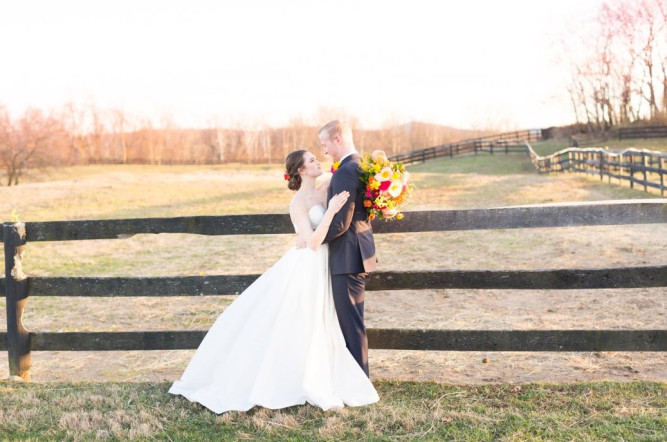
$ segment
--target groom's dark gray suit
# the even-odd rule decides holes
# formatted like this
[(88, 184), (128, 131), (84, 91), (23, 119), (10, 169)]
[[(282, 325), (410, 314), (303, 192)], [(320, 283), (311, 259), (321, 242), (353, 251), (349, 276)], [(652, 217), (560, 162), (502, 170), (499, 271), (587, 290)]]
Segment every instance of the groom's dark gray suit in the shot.
[(360, 180), (359, 164), (360, 156), (357, 152), (343, 160), (331, 180), (328, 190), (328, 201), (334, 195), (346, 190), (351, 194), (344, 206), (334, 217), (328, 232), (323, 242), (329, 244), (329, 266), (331, 271), (333, 296), (338, 318), (348, 349), (368, 376), (369, 372), (368, 365), (368, 345), (365, 326), (363, 321), (365, 288), (370, 272), (375, 271), (377, 262), (372, 228), (363, 201), (365, 186)]

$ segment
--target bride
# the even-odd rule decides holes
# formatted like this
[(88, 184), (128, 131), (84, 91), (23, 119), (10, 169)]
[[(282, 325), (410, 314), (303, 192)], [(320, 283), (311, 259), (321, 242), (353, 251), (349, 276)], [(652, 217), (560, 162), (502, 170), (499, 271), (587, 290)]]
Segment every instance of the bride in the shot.
[(290, 203), (290, 217), (297, 233), (307, 244), (306, 248), (293, 248), (243, 292), (218, 318), (206, 335), (180, 379), (174, 382), (169, 392), (199, 403), (216, 413), (232, 410), (246, 411), (257, 405), (273, 409), (309, 403), (325, 410), (371, 404), (379, 400), (373, 385), (347, 349), (337, 318), (332, 296), (328, 260), (328, 246), (322, 243), (333, 217), (350, 196), (347, 192), (335, 195), (325, 210), (327, 182), (316, 188), (316, 178), (323, 173), (319, 162), (309, 151), (297, 150), (286, 156), (286, 177), (289, 189), (296, 191)]

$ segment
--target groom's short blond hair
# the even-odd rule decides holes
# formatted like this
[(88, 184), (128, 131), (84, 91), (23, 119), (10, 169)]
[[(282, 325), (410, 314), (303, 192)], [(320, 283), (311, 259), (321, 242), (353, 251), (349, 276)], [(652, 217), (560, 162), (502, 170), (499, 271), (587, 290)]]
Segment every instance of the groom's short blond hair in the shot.
[(333, 140), (335, 136), (339, 135), (344, 142), (351, 144), (353, 144), (353, 137), (352, 130), (349, 124), (346, 121), (334, 120), (325, 125), (318, 131), (318, 135), (321, 136), (326, 134), (329, 140)]

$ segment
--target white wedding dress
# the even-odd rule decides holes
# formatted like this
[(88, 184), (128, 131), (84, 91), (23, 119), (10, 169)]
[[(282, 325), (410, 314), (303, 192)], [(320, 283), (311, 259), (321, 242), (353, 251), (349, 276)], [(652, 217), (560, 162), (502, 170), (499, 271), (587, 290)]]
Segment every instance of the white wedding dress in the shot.
[[(317, 250), (292, 248), (275, 264), (242, 293), (218, 318), (206, 335), (180, 379), (174, 382), (169, 392), (182, 395), (191, 401), (200, 403), (216, 413), (232, 410), (246, 411), (256, 405), (273, 409), (309, 403), (325, 410), (371, 404), (379, 400), (376, 390), (347, 349), (337, 318), (332, 296), (328, 262), (328, 245), (322, 245)], [(308, 213), (314, 229), (323, 218), (324, 207), (314, 205)]]

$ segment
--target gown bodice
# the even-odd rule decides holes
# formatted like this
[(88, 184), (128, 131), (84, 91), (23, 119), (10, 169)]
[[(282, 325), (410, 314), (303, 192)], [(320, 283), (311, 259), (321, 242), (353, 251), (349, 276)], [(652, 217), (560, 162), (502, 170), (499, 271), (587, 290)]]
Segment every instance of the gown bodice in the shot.
[(309, 210), (309, 217), (312, 229), (316, 229), (318, 227), (322, 220), (327, 209), (320, 205), (314, 205)]
[[(320, 205), (314, 205), (309, 209), (308, 214), (312, 230), (314, 230), (318, 227), (322, 220), (327, 209)], [(299, 233), (296, 225), (292, 225), (294, 226), (295, 233)]]

